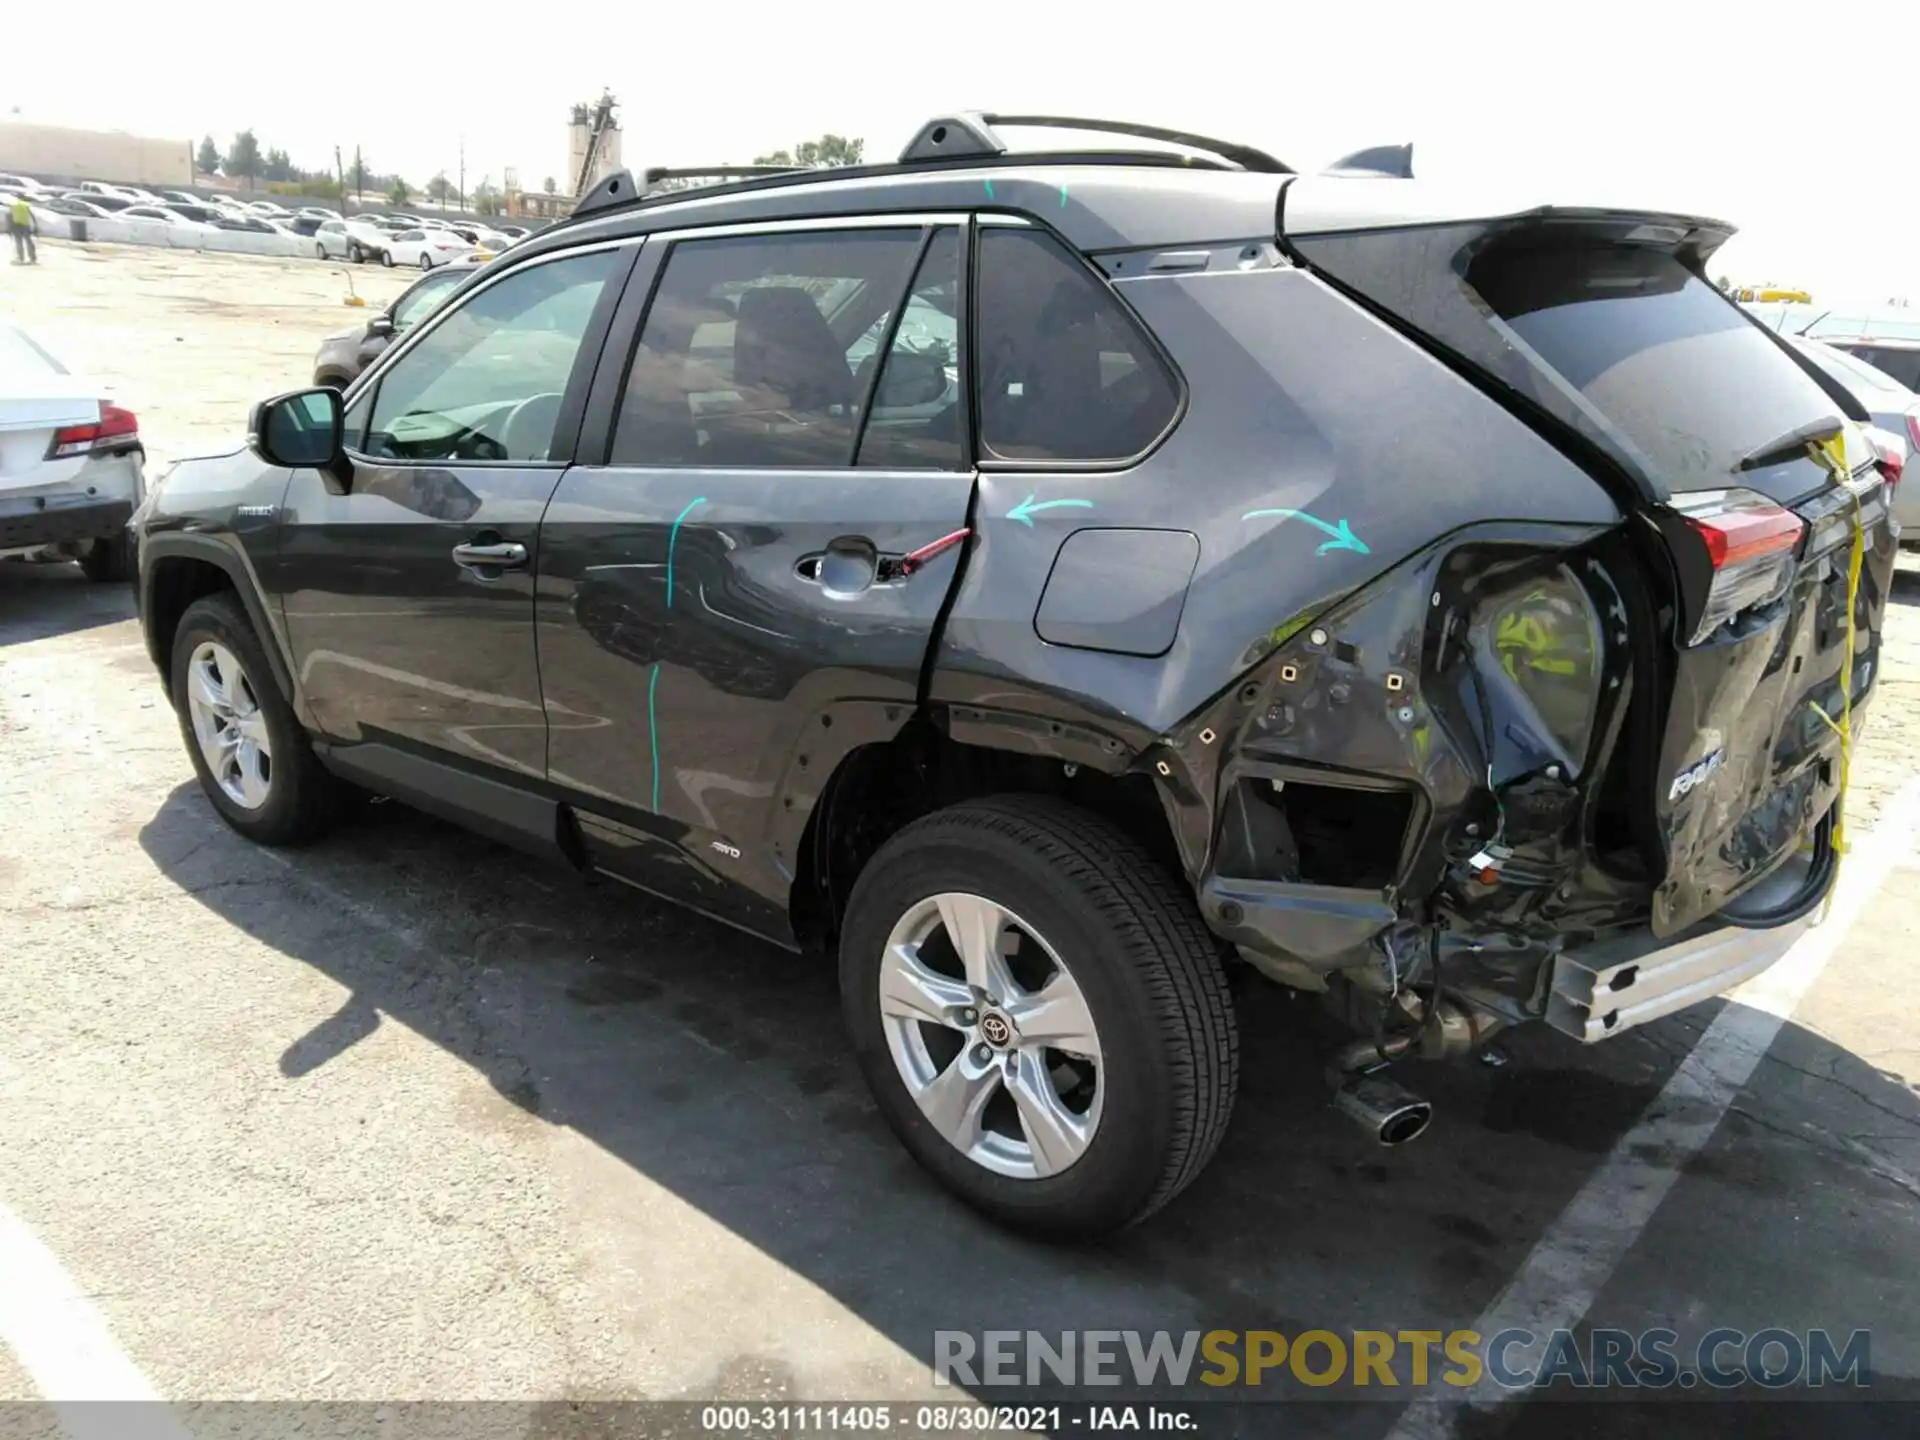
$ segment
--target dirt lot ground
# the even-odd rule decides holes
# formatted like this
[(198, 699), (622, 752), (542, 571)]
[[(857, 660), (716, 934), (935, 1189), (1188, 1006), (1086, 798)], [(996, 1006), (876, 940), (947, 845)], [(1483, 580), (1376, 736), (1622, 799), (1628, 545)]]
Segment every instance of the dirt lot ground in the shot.
[[(1308, 1008), (1256, 987), (1241, 998), (1246, 1084), (1222, 1154), (1186, 1197), (1145, 1227), (1096, 1248), (1047, 1248), (1015, 1241), (961, 1212), (916, 1171), (879, 1123), (842, 1044), (829, 972), (623, 890), (593, 888), (389, 803), (309, 852), (267, 853), (230, 834), (202, 800), (123, 592), (90, 587), (69, 567), (0, 566), (0, 1272), (0, 1398), (86, 1398), (128, 1374), (174, 1403), (189, 1435), (231, 1428), (198, 1401), (925, 1396), (935, 1330), (1238, 1329), (1674, 1328), (1686, 1347), (1710, 1328), (1870, 1331), (1874, 1408), (1768, 1425), (1697, 1406), (1658, 1425), (1617, 1414), (1605, 1433), (1914, 1433), (1920, 1370), (1920, 1021), (1915, 992), (1920, 756), (1920, 575), (1904, 575), (1890, 613), (1882, 690), (1855, 777), (1860, 841), (1832, 920), (1741, 994), (1587, 1049), (1547, 1032), (1515, 1034), (1503, 1066), (1406, 1067), (1438, 1107), (1432, 1132), (1403, 1150), (1373, 1149), (1327, 1108), (1315, 1073), (1324, 1033)], [(158, 462), (237, 436), (253, 399), (306, 383), (316, 340), (352, 321), (341, 266), (48, 244), (39, 270), (0, 269), (0, 306), (138, 412)], [(1364, 1404), (1202, 1413), (1202, 1433), (1564, 1435), (1573, 1426), (1548, 1399), (1446, 1417), (1380, 1389), (1328, 1392)], [(382, 301), (410, 277), (361, 267), (353, 281)], [(545, 1422), (509, 1411), (506, 1433), (534, 1433)]]

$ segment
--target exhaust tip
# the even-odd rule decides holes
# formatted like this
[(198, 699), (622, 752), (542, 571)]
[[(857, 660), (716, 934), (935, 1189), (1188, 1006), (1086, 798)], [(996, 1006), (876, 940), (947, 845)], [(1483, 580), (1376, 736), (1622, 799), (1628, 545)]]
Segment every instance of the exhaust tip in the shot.
[(1432, 1117), (1431, 1103), (1424, 1101), (1416, 1101), (1391, 1114), (1379, 1125), (1378, 1138), (1381, 1145), (1394, 1146), (1416, 1139), (1428, 1126)]
[(1336, 1108), (1367, 1131), (1383, 1146), (1397, 1146), (1415, 1139), (1427, 1128), (1432, 1118), (1432, 1104), (1383, 1076), (1376, 1074), (1352, 1076), (1335, 1088), (1334, 1099)]

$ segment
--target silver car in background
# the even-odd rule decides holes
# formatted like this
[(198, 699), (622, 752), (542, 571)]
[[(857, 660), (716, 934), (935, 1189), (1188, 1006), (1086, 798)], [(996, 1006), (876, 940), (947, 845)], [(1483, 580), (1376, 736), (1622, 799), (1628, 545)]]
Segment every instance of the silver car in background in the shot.
[(1868, 412), (1873, 425), (1905, 445), (1906, 481), (1896, 492), (1894, 512), (1903, 532), (1902, 547), (1920, 549), (1920, 473), (1920, 428), (1920, 395), (1887, 373), (1864, 360), (1848, 348), (1831, 342), (1787, 335), (1788, 343), (1848, 392)]

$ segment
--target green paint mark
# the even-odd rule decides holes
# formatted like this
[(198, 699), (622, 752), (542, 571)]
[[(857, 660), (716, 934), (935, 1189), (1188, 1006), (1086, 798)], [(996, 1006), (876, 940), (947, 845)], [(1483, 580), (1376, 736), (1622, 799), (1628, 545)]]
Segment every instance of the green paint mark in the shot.
[(656, 661), (650, 676), (648, 688), (648, 714), (652, 771), (652, 810), (658, 814), (660, 798), (660, 769), (658, 749), (655, 693), (659, 672), (659, 665)]
[(1269, 639), (1272, 647), (1277, 649), (1306, 627), (1311, 621), (1311, 612), (1304, 612), (1276, 626), (1270, 634)]
[(1063, 183), (1060, 188), (1060, 207), (1065, 209), (1068, 204), (1068, 187)]
[(992, 179), (986, 179), (984, 182), (986, 196), (990, 200), (994, 200), (994, 193)]

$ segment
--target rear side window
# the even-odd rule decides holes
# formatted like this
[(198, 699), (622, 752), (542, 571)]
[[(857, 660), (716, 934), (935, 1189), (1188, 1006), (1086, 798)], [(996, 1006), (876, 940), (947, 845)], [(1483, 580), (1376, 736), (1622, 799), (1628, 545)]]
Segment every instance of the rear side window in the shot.
[(1023, 227), (988, 226), (981, 229), (977, 303), (979, 428), (982, 448), (990, 456), (1007, 460), (1114, 462), (1129, 460), (1149, 447), (1174, 420), (1180, 398), (1176, 380), (1131, 313), (1102, 279), (1048, 233)]
[(924, 232), (903, 229), (782, 234), (682, 241), (669, 254), (632, 360), (611, 450), (613, 464), (825, 468), (851, 465), (865, 389), (855, 371), (873, 359), (873, 347), (907, 286)]

